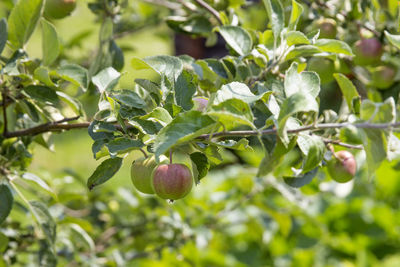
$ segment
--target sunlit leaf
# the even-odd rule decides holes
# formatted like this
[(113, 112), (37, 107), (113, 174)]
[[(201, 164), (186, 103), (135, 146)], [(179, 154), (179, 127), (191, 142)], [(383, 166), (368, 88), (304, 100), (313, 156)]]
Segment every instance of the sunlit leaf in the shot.
[(15, 48), (23, 48), (31, 36), (33, 32), (40, 17), (41, 10), (43, 5), (44, 0), (19, 0), (15, 5), (11, 11), (10, 15), (8, 19), (8, 30), (9, 40)]
[(241, 27), (235, 26), (219, 26), (218, 30), (227, 43), (235, 52), (241, 56), (243, 56), (249, 54), (252, 48), (252, 40), (250, 35), (246, 30)]
[(42, 50), (43, 64), (48, 66), (49, 65), (50, 65), (56, 60), (59, 55), (60, 51), (60, 43), (58, 37), (57, 32), (54, 26), (49, 22), (43, 19), (41, 20), (42, 34)]
[(350, 80), (344, 75), (340, 73), (334, 73), (333, 75), (339, 85), (340, 88), (348, 106), (350, 110), (358, 114), (361, 101), (361, 97), (359, 95), (356, 88)]

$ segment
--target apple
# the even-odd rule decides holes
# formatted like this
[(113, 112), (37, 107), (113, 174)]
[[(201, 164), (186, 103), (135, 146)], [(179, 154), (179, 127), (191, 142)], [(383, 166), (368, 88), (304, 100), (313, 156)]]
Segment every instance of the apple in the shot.
[(44, 16), (49, 19), (61, 19), (66, 17), (70, 15), (72, 11), (76, 8), (76, 0), (46, 0), (46, 2), (44, 12)]
[(371, 85), (379, 89), (383, 90), (388, 88), (392, 86), (394, 82), (394, 79), (396, 74), (396, 70), (391, 66), (386, 65), (382, 65), (375, 68), (371, 71), (371, 81), (372, 79)]
[(337, 30), (336, 25), (337, 27), (336, 21), (330, 18), (324, 18), (317, 20), (315, 23), (315, 28), (320, 30), (320, 34), (319, 37), (322, 38), (327, 38), (332, 39), (336, 38)]
[(193, 176), (190, 170), (186, 165), (182, 164), (162, 164), (157, 166), (153, 173), (152, 178), (152, 184), (155, 194), (164, 199), (175, 200), (185, 197), (191, 190), (193, 185)]
[(364, 39), (357, 41), (354, 45), (354, 55), (355, 53), (354, 62), (358, 65), (370, 65), (378, 63), (383, 53), (383, 48), (381, 43), (378, 39), (374, 38), (370, 38), (368, 39)]
[(193, 98), (194, 105), (194, 109), (198, 111), (204, 112), (206, 110), (208, 103), (208, 99), (203, 97), (197, 97)]
[(309, 61), (307, 65), (307, 70), (316, 72), (319, 76), (321, 81), (321, 84), (325, 84), (333, 81), (334, 79), (333, 75), (332, 75), (335, 71), (335, 66), (333, 61), (325, 58), (316, 57), (312, 57)]
[(336, 157), (333, 160), (329, 161), (327, 167), (328, 167), (328, 171), (333, 180), (340, 183), (345, 183), (351, 180), (352, 180), (356, 173), (357, 167), (357, 165), (354, 157), (352, 153), (351, 153), (347, 151), (343, 150), (335, 153)]
[[(133, 184), (137, 190), (143, 193), (148, 194), (155, 194), (153, 189), (151, 180), (152, 174), (157, 164), (155, 160), (155, 155), (147, 158), (143, 157), (133, 161), (131, 167), (131, 179)], [(167, 162), (168, 158), (164, 156), (161, 156), (160, 159), (161, 162)]]

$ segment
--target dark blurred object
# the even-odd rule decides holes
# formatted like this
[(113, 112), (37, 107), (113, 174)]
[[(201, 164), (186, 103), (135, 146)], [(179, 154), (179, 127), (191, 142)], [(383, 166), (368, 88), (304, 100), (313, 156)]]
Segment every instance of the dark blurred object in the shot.
[(210, 47), (206, 47), (205, 43), (207, 39), (199, 37), (192, 37), (188, 35), (176, 33), (174, 37), (175, 49), (175, 55), (188, 55), (196, 59), (209, 58), (220, 58), (228, 55), (228, 51), (225, 46), (225, 42), (221, 36), (218, 36), (217, 42), (214, 46)]

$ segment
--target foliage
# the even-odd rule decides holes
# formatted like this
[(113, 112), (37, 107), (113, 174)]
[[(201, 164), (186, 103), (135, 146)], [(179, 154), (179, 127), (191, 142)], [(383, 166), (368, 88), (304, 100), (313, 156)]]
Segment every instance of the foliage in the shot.
[[(2, 117), (0, 143), (0, 251), (4, 254), (0, 265), (18, 265), (121, 266), (137, 263), (144, 266), (173, 266), (298, 266), (351, 264), (365, 266), (398, 266), (400, 259), (398, 196), (400, 189), (398, 177), (379, 180), (379, 171), (396, 174), (400, 154), (398, 128), (399, 62), (396, 58), (400, 44), (397, 1), (264, 1), (224, 0), (165, 1), (147, 0), (138, 1), (98, 0), (86, 5), (96, 17), (100, 29), (96, 50), (79, 59), (73, 57), (68, 50), (87, 42), (85, 34), (78, 35), (70, 44), (63, 39), (56, 22), (43, 18), (44, 0), (21, 0), (1, 3), (7, 13), (0, 23), (0, 81)], [(157, 197), (147, 197), (123, 186), (109, 192), (105, 186), (124, 165), (131, 165), (126, 160), (128, 153), (154, 154), (156, 158), (172, 155), (176, 162), (189, 162), (197, 185), (187, 197), (171, 205)], [(51, 150), (53, 133), (85, 127), (93, 141), (92, 152), (95, 159), (101, 161), (88, 180), (71, 171), (57, 183), (26, 171), (34, 155), (33, 146), (37, 144)], [(208, 46), (214, 45), (220, 36), (226, 43), (229, 54), (221, 58), (195, 59), (187, 55), (179, 56), (159, 55), (142, 58), (125, 58), (127, 48), (119, 46), (117, 40), (149, 26), (161, 24), (165, 22), (176, 33), (205, 38)], [(358, 167), (355, 179), (343, 185), (333, 182), (325, 167), (339, 147), (348, 149), (355, 155)], [(352, 53), (357, 40), (375, 37), (385, 49), (373, 61), (361, 59), (363, 53)], [(323, 18), (333, 19), (337, 28), (336, 39), (319, 38), (319, 29), (311, 22)], [(31, 57), (26, 50), (37, 27), (41, 32), (42, 54), (40, 58)], [(383, 65), (395, 73), (384, 86), (373, 77)], [(122, 81), (128, 66), (140, 71), (132, 86), (126, 87)], [(308, 63), (320, 59), (334, 63), (325, 72), (312, 69)], [(193, 98), (208, 98), (207, 108), (197, 111)], [(72, 177), (67, 188), (65, 181)]]

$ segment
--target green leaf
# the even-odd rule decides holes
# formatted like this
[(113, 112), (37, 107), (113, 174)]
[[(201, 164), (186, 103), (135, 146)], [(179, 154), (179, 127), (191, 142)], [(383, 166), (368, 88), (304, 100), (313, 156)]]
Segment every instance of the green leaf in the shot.
[(310, 43), (309, 39), (301, 32), (297, 31), (289, 31), (286, 35), (286, 41), (288, 46), (303, 44), (309, 45)]
[(48, 87), (36, 85), (29, 85), (23, 89), (27, 95), (34, 99), (35, 100), (40, 102), (44, 102), (50, 104), (57, 105), (59, 102), (58, 96), (54, 90)]
[(74, 84), (81, 87), (84, 91), (88, 88), (89, 82), (88, 73), (87, 69), (75, 64), (65, 64), (60, 67), (57, 72), (61, 77), (61, 78)]
[(7, 20), (4, 18), (0, 20), (0, 56), (7, 42), (8, 37)]
[(56, 91), (57, 96), (64, 102), (78, 115), (82, 115), (82, 106), (78, 99), (72, 97), (60, 91)]
[(172, 122), (162, 129), (156, 137), (154, 146), (156, 157), (158, 157), (162, 154), (166, 152), (175, 145), (189, 141), (193, 139), (202, 134), (207, 133), (215, 126), (215, 122), (210, 116), (204, 115), (198, 111), (190, 111), (188, 112), (179, 114), (174, 118)]
[(150, 93), (156, 94), (157, 96), (161, 96), (162, 94), (160, 87), (157, 84), (145, 79), (135, 79), (135, 82), (139, 85), (144, 89)]
[(34, 72), (34, 78), (38, 80), (44, 84), (45, 85), (49, 87), (54, 87), (56, 86), (53, 82), (50, 77), (49, 70), (45, 67), (41, 66), (37, 68), (36, 68)]
[(205, 17), (201, 15), (194, 15), (196, 16), (187, 17), (189, 18), (178, 16), (171, 16), (166, 18), (166, 22), (168, 26), (175, 30), (175, 31), (188, 33), (193, 34), (205, 34), (203, 35), (209, 34), (212, 30), (212, 25), (208, 18)]
[(60, 50), (60, 45), (57, 33), (55, 27), (49, 22), (44, 19), (41, 20), (42, 34), (42, 50), (43, 64), (47, 66), (52, 64), (57, 58), (59, 56)]
[(228, 25), (230, 26), (222, 26), (218, 27), (218, 30), (227, 43), (235, 52), (241, 56), (244, 56), (250, 53), (253, 45), (252, 40), (250, 35), (246, 30), (241, 27), (237, 26), (232, 26)]
[(297, 139), (297, 143), (305, 158), (303, 165), (303, 169), (302, 172), (305, 173), (309, 172), (315, 168), (320, 164), (323, 159), (325, 151), (325, 144), (320, 136), (300, 134)]
[(121, 165), (122, 165), (123, 159), (118, 157), (114, 157), (116, 158), (111, 158), (104, 161), (98, 166), (94, 172), (89, 178), (87, 182), (87, 187), (88, 185), (89, 190), (91, 190), (96, 186), (104, 183), (114, 176), (116, 172), (120, 169)]
[(193, 78), (191, 74), (187, 71), (183, 71), (179, 76), (175, 84), (175, 97), (176, 103), (180, 106), (185, 110), (189, 110), (193, 107), (193, 103), (192, 98), (194, 94), (196, 91), (196, 87), (194, 83), (193, 82)]
[(317, 74), (313, 72), (308, 72), (304, 71), (298, 74), (298, 63), (293, 62), (289, 69), (286, 71), (284, 84), (286, 97), (289, 97), (297, 93), (301, 93), (308, 94), (313, 97), (317, 97), (320, 91), (320, 80)]
[(56, 224), (49, 212), (48, 207), (45, 206), (42, 202), (36, 201), (30, 201), (30, 205), (31, 205), (33, 211), (33, 215), (34, 215), (44, 233), (49, 244), (54, 245), (56, 237)]
[(340, 73), (334, 73), (333, 75), (339, 85), (340, 88), (348, 106), (349, 110), (353, 111), (351, 112), (359, 113), (360, 109), (359, 111), (361, 101), (361, 97), (360, 97), (356, 88), (350, 80), (344, 75)]
[(345, 42), (333, 39), (318, 39), (315, 43), (314, 45), (323, 51), (332, 53), (348, 55), (348, 56), (352, 56), (354, 55), (350, 46), (346, 43)]
[(388, 138), (387, 153), (387, 157), (389, 161), (398, 160), (400, 159), (400, 139), (393, 134), (391, 132)]
[[(4, 253), (8, 246), (9, 238), (1, 232), (0, 233), (0, 253)], [(0, 225), (2, 222), (2, 220), (0, 220)], [(0, 261), (0, 266), (2, 266), (1, 263)], [(1, 195), (0, 193), (0, 197), (1, 199)]]
[(13, 196), (11, 191), (9, 187), (5, 184), (0, 184), (0, 204), (1, 202), (0, 209), (0, 225), (3, 223), (8, 216), (12, 208), (13, 204)]
[(12, 45), (16, 48), (23, 48), (29, 39), (33, 32), (39, 19), (43, 3), (43, 0), (21, 0), (16, 3), (11, 11), (8, 21), (9, 40)]
[(273, 150), (272, 153), (269, 152), (265, 150), (265, 154), (260, 164), (259, 165), (259, 171), (258, 169), (257, 177), (261, 177), (266, 175), (272, 172), (279, 166), (283, 159), (285, 155), (295, 147), (296, 143), (296, 138), (292, 138), (292, 139), (289, 144), (285, 145), (281, 140), (282, 139), (277, 139)]
[(221, 87), (216, 93), (213, 99), (213, 105), (217, 105), (227, 100), (232, 99), (234, 98), (239, 99), (247, 103), (251, 103), (261, 98), (263, 96), (258, 96), (254, 95), (246, 84), (238, 82), (231, 82), (233, 83), (226, 84)]
[(285, 59), (287, 61), (295, 58), (311, 56), (315, 54), (320, 53), (323, 51), (317, 47), (313, 45), (300, 45), (302, 46), (298, 46), (291, 50), (287, 55)]
[(113, 68), (111, 67), (107, 67), (109, 68), (104, 69), (97, 74), (92, 79), (93, 84), (97, 87), (100, 93), (102, 93), (105, 91), (109, 91), (113, 89), (119, 81), (121, 74)]
[(197, 180), (196, 178), (196, 183), (198, 183), (202, 178), (206, 176), (210, 167), (210, 164), (208, 160), (207, 156), (200, 152), (196, 152), (189, 155), (192, 161), (196, 166), (198, 173)]
[(77, 224), (69, 224), (70, 228), (74, 234), (75, 235), (77, 236), (79, 241), (82, 241), (79, 243), (86, 244), (86, 246), (89, 250), (90, 253), (94, 253), (95, 251), (95, 244), (93, 240), (90, 236), (82, 227)]
[(181, 73), (183, 69), (183, 64), (181, 60), (177, 57), (162, 55), (164, 56), (157, 56), (147, 57), (143, 59), (135, 58), (132, 59), (131, 64), (133, 68), (138, 70), (149, 69), (153, 70), (157, 73), (162, 76), (166, 76), (171, 82), (176, 80)]
[[(392, 45), (393, 45), (399, 49), (400, 49), (400, 35), (393, 35), (386, 31), (384, 31), (386, 37)], [(1, 52), (1, 48), (0, 50)]]
[(279, 38), (280, 34), (284, 27), (285, 20), (284, 16), (284, 12), (281, 1), (279, 0), (263, 0), (264, 5), (267, 11), (268, 16), (271, 24), (275, 39), (275, 41)]
[(362, 137), (364, 149), (366, 156), (366, 164), (368, 172), (368, 177), (371, 178), (375, 176), (375, 171), (386, 158), (387, 156), (386, 148), (387, 146), (387, 138), (383, 130), (377, 129), (360, 129), (360, 133), (362, 133)]
[(226, 129), (231, 129), (236, 127), (240, 125), (245, 125), (249, 126), (254, 129), (255, 127), (253, 123), (254, 117), (250, 108), (249, 104), (239, 99), (232, 98), (220, 103), (217, 105), (213, 105), (207, 114), (225, 126)]
[(139, 149), (143, 147), (144, 146), (143, 142), (139, 140), (135, 140), (123, 137), (119, 137), (111, 141), (107, 144), (106, 145), (110, 153), (110, 154), (114, 155), (127, 152), (135, 149)]
[(140, 117), (140, 119), (147, 120), (149, 120), (160, 123), (162, 126), (166, 126), (168, 124), (172, 121), (172, 117), (171, 116), (167, 110), (161, 107), (157, 107), (149, 113), (145, 115)]
[(138, 94), (133, 91), (125, 89), (119, 91), (115, 91), (117, 92), (111, 96), (119, 102), (129, 107), (141, 109), (146, 107), (146, 103)]
[(294, 0), (292, 0), (291, 14), (290, 16), (288, 28), (290, 30), (296, 30), (296, 27), (300, 17), (303, 12), (303, 7), (299, 3)]
[(48, 193), (56, 200), (57, 200), (57, 196), (55, 193), (49, 186), (46, 182), (39, 177), (34, 174), (26, 172), (20, 177), (25, 180), (34, 182), (36, 184)]
[(294, 94), (289, 97), (282, 103), (281, 108), (279, 115), (278, 122), (278, 133), (284, 144), (288, 144), (289, 140), (285, 129), (287, 120), (294, 114), (300, 112), (318, 112), (319, 108), (317, 101), (309, 94), (307, 94), (300, 92)]
[(308, 172), (303, 175), (294, 177), (284, 177), (284, 182), (290, 186), (295, 188), (299, 188), (305, 185), (309, 184), (316, 175), (318, 172), (318, 168), (316, 168)]
[(391, 97), (387, 99), (382, 103), (376, 103), (368, 99), (362, 101), (360, 113), (360, 118), (371, 123), (391, 123), (395, 122), (396, 118), (396, 105), (394, 99)]
[(38, 266), (53, 267), (57, 266), (57, 257), (51, 244), (45, 240), (44, 241), (43, 239), (38, 242), (40, 246), (38, 253)]
[(249, 140), (245, 138), (243, 138), (238, 141), (232, 140), (226, 140), (215, 143), (217, 146), (235, 150), (242, 151), (253, 151), (252, 147), (249, 144)]
[(92, 121), (88, 128), (88, 133), (93, 140), (110, 139), (114, 138), (113, 137), (113, 132), (116, 131), (116, 128), (113, 124), (94, 120), (95, 121)]
[(112, 67), (116, 69), (117, 71), (121, 71), (123, 69), (125, 62), (124, 54), (122, 50), (116, 43), (114, 40), (112, 40), (110, 41), (109, 52), (110, 53), (112, 60)]
[(152, 135), (157, 134), (162, 127), (161, 125), (153, 121), (149, 120), (145, 120), (135, 117), (136, 118), (131, 118), (128, 122), (128, 123), (141, 131), (142, 133)]

